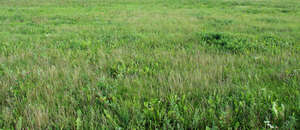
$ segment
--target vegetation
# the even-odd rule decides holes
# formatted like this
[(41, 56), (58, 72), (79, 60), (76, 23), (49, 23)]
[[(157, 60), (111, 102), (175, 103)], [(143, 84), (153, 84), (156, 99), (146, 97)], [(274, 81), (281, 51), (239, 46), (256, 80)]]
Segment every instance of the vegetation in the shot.
[(300, 129), (300, 1), (296, 0), (29, 0), (0, 0), (0, 129), (182, 129), (268, 129), (272, 128), (289, 129)]

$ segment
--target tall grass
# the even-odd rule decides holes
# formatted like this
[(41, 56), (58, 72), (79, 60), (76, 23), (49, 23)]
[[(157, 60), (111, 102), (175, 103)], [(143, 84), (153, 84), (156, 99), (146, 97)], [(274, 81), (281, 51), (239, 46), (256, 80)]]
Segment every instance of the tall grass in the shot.
[(287, 129), (299, 129), (300, 109), (300, 36), (300, 2), (293, 0), (280, 1), (276, 0), (245, 1), (235, 0), (207, 0), (193, 1), (169, 0), (165, 1), (159, 0), (115, 0), (111, 1), (91, 0), (34, 0), (30, 1), (18, 0), (1, 0), (0, 5), (0, 129), (268, 129), (272, 128)]

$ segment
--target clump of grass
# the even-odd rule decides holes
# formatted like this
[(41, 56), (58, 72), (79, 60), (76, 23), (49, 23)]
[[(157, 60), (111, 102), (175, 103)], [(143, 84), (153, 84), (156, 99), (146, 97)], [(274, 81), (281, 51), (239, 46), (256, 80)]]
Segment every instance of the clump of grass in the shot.
[(241, 53), (246, 51), (247, 50), (251, 50), (260, 49), (259, 46), (260, 45), (256, 43), (251, 41), (251, 39), (241, 35), (233, 35), (229, 33), (216, 33), (213, 32), (209, 33), (200, 33), (199, 37), (201, 38), (200, 42), (204, 42), (202, 44), (211, 46), (216, 48), (234, 53)]
[(279, 50), (283, 48), (290, 48), (294, 46), (294, 41), (293, 41), (289, 39), (279, 37), (273, 34), (274, 35), (264, 35), (260, 36), (257, 38), (245, 35), (241, 35), (228, 33), (223, 33), (209, 32), (207, 33), (198, 33), (197, 36), (200, 37), (200, 44), (205, 46), (207, 45), (211, 47), (212, 48), (216, 48), (222, 51), (227, 51), (233, 53), (243, 53), (251, 51), (262, 51)]

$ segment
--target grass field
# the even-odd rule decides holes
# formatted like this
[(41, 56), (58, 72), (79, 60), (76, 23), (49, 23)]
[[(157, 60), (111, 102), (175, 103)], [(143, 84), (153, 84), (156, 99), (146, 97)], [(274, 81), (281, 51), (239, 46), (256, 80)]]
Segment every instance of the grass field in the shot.
[(268, 129), (272, 128), (289, 129), (300, 129), (300, 0), (295, 0), (0, 0), (0, 129), (255, 129)]

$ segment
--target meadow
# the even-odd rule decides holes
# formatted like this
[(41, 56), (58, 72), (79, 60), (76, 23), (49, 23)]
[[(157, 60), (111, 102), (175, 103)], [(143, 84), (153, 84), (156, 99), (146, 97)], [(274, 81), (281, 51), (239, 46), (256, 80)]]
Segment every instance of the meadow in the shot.
[(295, 0), (0, 0), (0, 129), (155, 129), (204, 129), (208, 130), (227, 129), (300, 129), (300, 0)]

